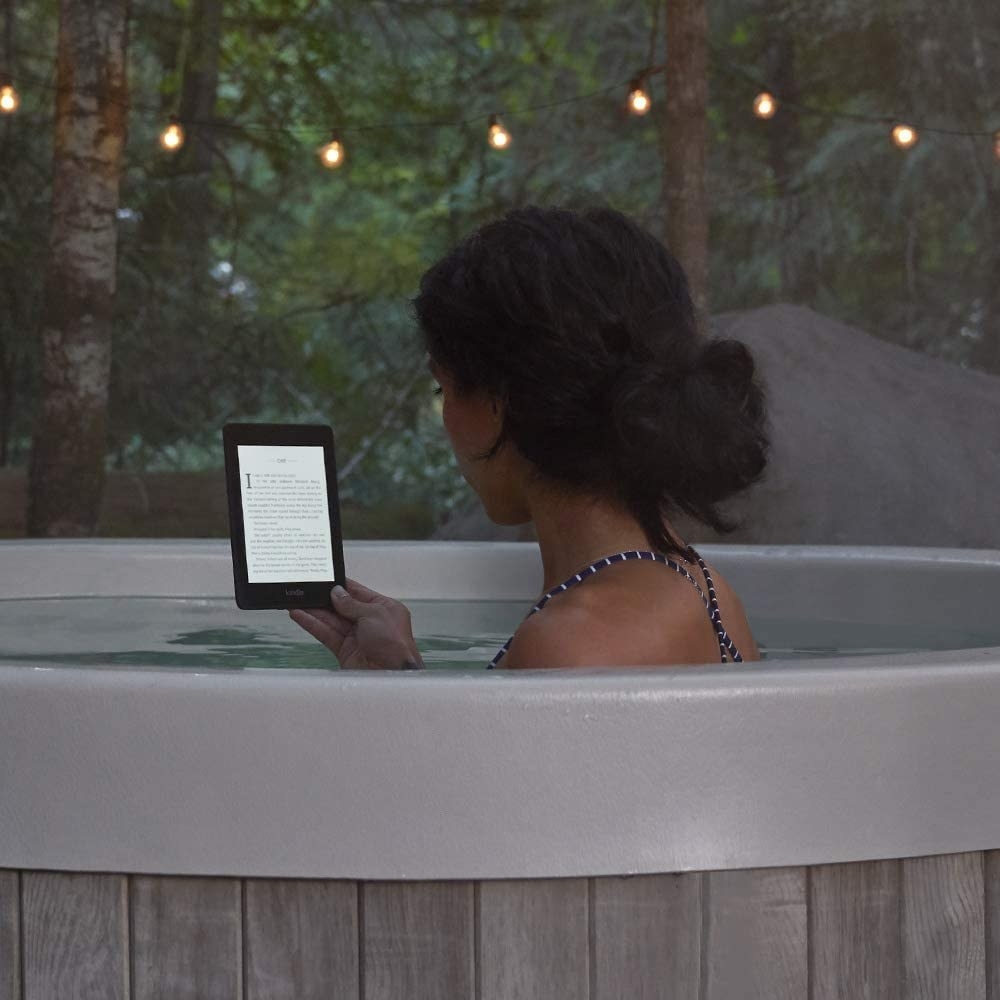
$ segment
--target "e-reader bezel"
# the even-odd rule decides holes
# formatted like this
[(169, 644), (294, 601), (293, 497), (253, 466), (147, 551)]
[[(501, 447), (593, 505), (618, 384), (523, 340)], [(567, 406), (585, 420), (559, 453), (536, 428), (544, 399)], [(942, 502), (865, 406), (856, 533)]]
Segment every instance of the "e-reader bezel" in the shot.
[[(323, 425), (277, 424), (240, 424), (225, 424), (223, 435), (235, 596), (237, 607), (246, 610), (330, 607), (330, 589), (335, 583), (344, 586), (346, 578), (343, 551), (333, 429)], [(330, 581), (285, 581), (278, 583), (250, 583), (248, 579), (243, 508), (238, 455), (238, 445), (309, 446), (323, 448), (330, 526), (334, 579)]]

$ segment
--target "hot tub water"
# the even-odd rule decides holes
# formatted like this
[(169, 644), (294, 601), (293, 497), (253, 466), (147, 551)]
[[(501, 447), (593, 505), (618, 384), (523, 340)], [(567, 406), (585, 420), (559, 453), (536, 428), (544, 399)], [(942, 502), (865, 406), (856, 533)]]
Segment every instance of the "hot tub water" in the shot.
[[(244, 612), (227, 599), (132, 597), (0, 600), (0, 662), (37, 663), (84, 666), (140, 666), (237, 669), (267, 668), (328, 669), (337, 667), (333, 656), (280, 611)], [(1000, 646), (1000, 623), (984, 623), (980, 631), (934, 624), (924, 626), (797, 619), (756, 618), (751, 623), (764, 659), (773, 660)], [(529, 607), (522, 601), (408, 600), (419, 648), (429, 669), (481, 670), (517, 626)]]

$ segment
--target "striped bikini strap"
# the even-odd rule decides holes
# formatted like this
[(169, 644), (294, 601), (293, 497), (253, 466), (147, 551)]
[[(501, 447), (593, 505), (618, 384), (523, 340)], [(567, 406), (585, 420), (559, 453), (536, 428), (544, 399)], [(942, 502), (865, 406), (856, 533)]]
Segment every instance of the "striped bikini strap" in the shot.
[[(647, 559), (664, 563), (683, 575), (695, 586), (709, 613), (719, 639), (722, 662), (726, 662), (726, 652), (729, 651), (735, 661), (742, 659), (721, 624), (721, 618), (711, 578), (704, 563), (692, 547), (688, 546), (687, 552), (695, 557), (705, 575), (709, 590), (708, 599), (697, 580), (681, 565), (661, 554), (647, 550), (629, 550), (605, 557), (590, 565), (565, 581), (545, 593), (528, 613), (527, 618), (543, 609), (551, 598), (577, 585), (594, 573), (616, 562)], [(506, 653), (513, 640), (512, 635), (490, 662), (487, 668), (493, 669)]]
[(724, 628), (721, 621), (721, 616), (713, 581), (707, 566), (700, 556), (692, 546), (688, 545), (687, 552), (695, 558), (704, 575), (709, 592), (710, 614), (719, 642), (722, 663), (726, 663), (726, 653), (730, 655), (733, 662), (743, 662), (742, 656)]

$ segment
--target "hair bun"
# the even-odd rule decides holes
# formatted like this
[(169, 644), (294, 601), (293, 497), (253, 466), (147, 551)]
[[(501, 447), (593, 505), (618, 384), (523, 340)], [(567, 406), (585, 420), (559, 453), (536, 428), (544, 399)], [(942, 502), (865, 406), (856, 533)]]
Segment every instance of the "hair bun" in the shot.
[(762, 427), (765, 400), (750, 350), (741, 342), (727, 338), (697, 342), (689, 360), (671, 363), (651, 362), (641, 365), (633, 362), (623, 367), (613, 385), (611, 403), (613, 446), (618, 452), (622, 475), (638, 487), (661, 490), (668, 484), (679, 492), (698, 490), (717, 500), (732, 492), (736, 483), (754, 481), (763, 469), (766, 458), (766, 442)]
[(657, 480), (676, 471), (666, 467), (674, 465), (665, 442), (671, 440), (687, 405), (687, 388), (695, 369), (685, 365), (667, 366), (659, 362), (631, 362), (620, 368), (611, 385), (609, 398), (611, 445), (623, 468), (638, 470), (655, 467), (654, 475)]
[(710, 373), (711, 377), (719, 380), (728, 386), (745, 382), (753, 377), (755, 365), (751, 352), (744, 343), (733, 339), (715, 338), (704, 341), (700, 346), (691, 370), (700, 373)]

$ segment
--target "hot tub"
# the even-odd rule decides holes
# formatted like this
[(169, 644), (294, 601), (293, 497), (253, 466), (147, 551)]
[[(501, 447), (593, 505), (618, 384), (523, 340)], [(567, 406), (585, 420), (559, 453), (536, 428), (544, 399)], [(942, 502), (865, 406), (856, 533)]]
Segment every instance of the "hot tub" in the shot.
[[(11, 658), (0, 669), (0, 1000), (75, 997), (128, 998), (545, 998), (984, 998), (1000, 1000), (1000, 551), (704, 545), (698, 548), (734, 584), (765, 647), (767, 622), (820, 622), (828, 635), (904, 629), (906, 644), (969, 646), (844, 656), (827, 647), (758, 663), (626, 670), (361, 672), (287, 668), (221, 669)], [(230, 598), (232, 572), (225, 542), (10, 542), (0, 544), (0, 601), (44, 641), (46, 616), (73, 615), (80, 598), (135, 599)], [(407, 601), (532, 601), (540, 587), (537, 548), (517, 543), (358, 543), (346, 547), (348, 574)]]

